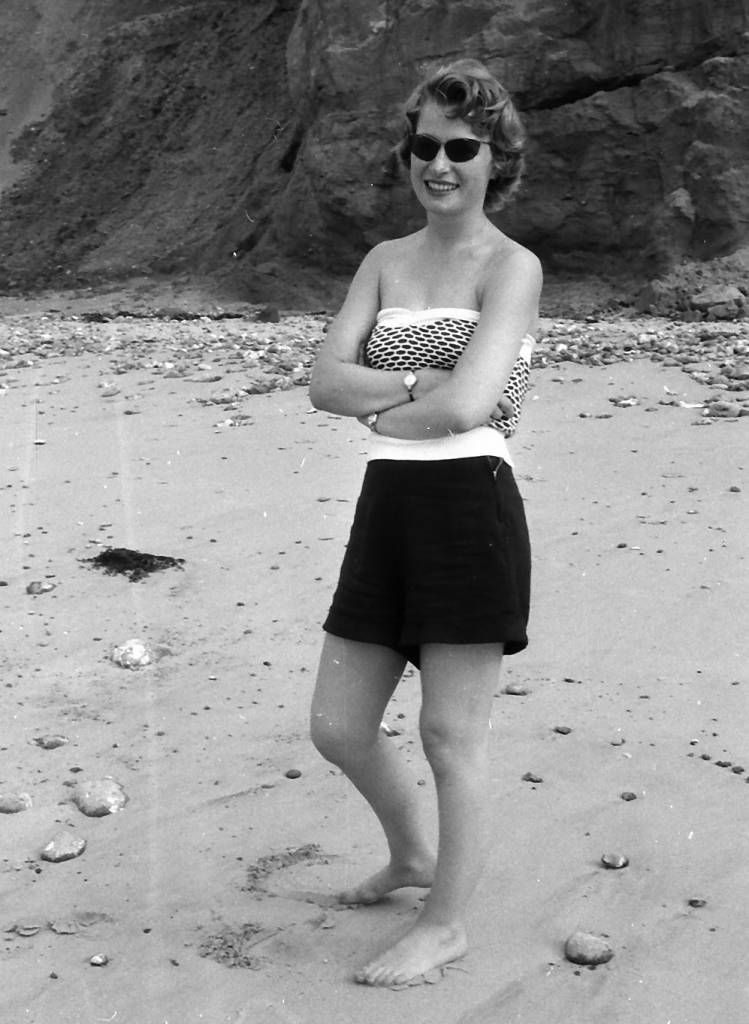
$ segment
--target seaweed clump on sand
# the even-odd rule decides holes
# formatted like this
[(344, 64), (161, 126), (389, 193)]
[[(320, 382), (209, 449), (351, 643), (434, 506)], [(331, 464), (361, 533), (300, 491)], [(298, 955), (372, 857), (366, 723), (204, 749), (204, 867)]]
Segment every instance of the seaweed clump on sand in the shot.
[(182, 569), (185, 559), (169, 556), (157, 555), (126, 548), (107, 548), (94, 557), (86, 560), (110, 575), (125, 575), (133, 582), (141, 580), (152, 573), (170, 568)]

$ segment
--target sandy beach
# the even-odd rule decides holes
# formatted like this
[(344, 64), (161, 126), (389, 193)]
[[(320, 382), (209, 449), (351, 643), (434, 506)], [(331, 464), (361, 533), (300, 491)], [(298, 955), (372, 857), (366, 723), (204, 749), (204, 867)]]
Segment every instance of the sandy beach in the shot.
[[(0, 653), (3, 684), (0, 797), (21, 798), (26, 810), (0, 815), (2, 1019), (10, 1024), (382, 1024), (711, 1024), (748, 1024), (743, 898), (749, 890), (748, 569), (749, 415), (749, 382), (728, 392), (705, 382), (732, 350), (732, 366), (746, 365), (748, 329), (733, 323), (713, 333), (714, 363), (621, 356), (599, 365), (551, 358), (580, 325), (549, 320), (513, 451), (534, 545), (534, 587), (529, 649), (505, 661), (493, 712), (493, 852), (470, 915), (471, 953), (440, 976), (400, 991), (363, 988), (352, 981), (352, 971), (406, 926), (419, 904), (420, 892), (407, 889), (373, 907), (337, 908), (332, 893), (380, 865), (385, 848), (366, 806), (310, 746), (306, 720), (324, 619), (352, 516), (368, 440), (360, 424), (311, 409), (304, 380), (325, 318), (296, 315), (261, 324), (242, 317), (175, 320), (144, 315), (95, 317), (93, 306), (40, 303), (8, 307), (0, 328), (0, 503), (6, 536), (0, 568)], [(387, 714), (393, 742), (406, 751), (432, 821), (435, 798), (418, 739), (419, 673), (409, 669)], [(93, 560), (110, 546), (185, 560), (138, 580), (104, 573)], [(73, 800), (85, 783), (114, 779), (128, 800), (116, 813), (88, 817)], [(607, 937), (615, 956), (594, 969), (567, 961), (563, 943), (577, 929)], [(701, 326), (641, 322), (625, 327), (633, 350), (654, 334), (676, 339)], [(42, 850), (62, 830), (86, 844), (81, 854), (58, 863), (42, 859)], [(134, 638), (141, 641), (151, 661), (133, 669), (113, 662), (112, 651)], [(704, 414), (720, 395), (740, 405), (731, 417)], [(610, 871), (599, 860), (608, 852), (627, 856), (628, 867)], [(588, 338), (616, 329), (588, 322)]]

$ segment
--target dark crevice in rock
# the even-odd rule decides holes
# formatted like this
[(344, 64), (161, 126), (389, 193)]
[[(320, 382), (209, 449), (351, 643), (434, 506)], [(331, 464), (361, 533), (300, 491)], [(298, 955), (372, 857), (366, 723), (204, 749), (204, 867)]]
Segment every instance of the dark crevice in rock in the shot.
[(306, 132), (303, 124), (299, 123), (294, 128), (291, 139), (279, 163), (280, 168), (287, 173), (291, 173), (304, 140)]
[(692, 70), (699, 67), (707, 60), (717, 56), (736, 57), (739, 50), (728, 51), (722, 42), (711, 41), (706, 43), (691, 55), (689, 59), (677, 64), (659, 63), (635, 72), (607, 77), (597, 78), (590, 76), (581, 77), (558, 94), (526, 105), (521, 104), (524, 109), (541, 110), (554, 109), (576, 103), (600, 92), (610, 92), (629, 87), (636, 87), (649, 78), (665, 72), (679, 72)]

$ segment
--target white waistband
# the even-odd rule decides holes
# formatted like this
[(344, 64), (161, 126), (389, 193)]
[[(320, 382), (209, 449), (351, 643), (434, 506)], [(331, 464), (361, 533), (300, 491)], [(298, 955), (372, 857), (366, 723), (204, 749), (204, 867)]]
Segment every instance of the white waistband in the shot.
[(368, 454), (368, 461), (379, 459), (426, 461), (433, 461), (489, 455), (497, 456), (510, 465), (514, 466), (506, 440), (500, 432), (490, 426), (480, 426), (468, 431), (442, 438), (422, 440), (409, 440), (393, 438), (372, 434)]

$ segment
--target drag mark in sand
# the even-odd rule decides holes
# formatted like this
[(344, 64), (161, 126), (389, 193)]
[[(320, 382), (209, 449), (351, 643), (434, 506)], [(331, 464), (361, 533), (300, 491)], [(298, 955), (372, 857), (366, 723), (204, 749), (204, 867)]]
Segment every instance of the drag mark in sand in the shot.
[(256, 946), (278, 934), (283, 929), (277, 928), (266, 928), (258, 924), (248, 922), (235, 927), (226, 925), (213, 935), (207, 936), (199, 943), (198, 951), (200, 956), (212, 959), (228, 967), (239, 967), (257, 970), (262, 964), (262, 959), (252, 952)]
[(298, 848), (264, 856), (259, 859), (256, 863), (248, 867), (246, 873), (246, 884), (242, 886), (242, 891), (249, 892), (266, 892), (265, 887), (260, 883), (278, 871), (301, 862), (323, 864), (329, 863), (329, 859), (322, 851), (318, 844), (311, 843)]

